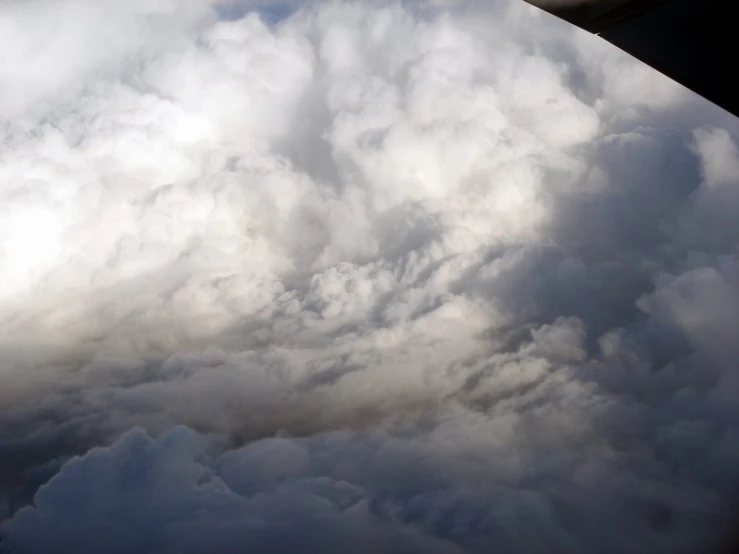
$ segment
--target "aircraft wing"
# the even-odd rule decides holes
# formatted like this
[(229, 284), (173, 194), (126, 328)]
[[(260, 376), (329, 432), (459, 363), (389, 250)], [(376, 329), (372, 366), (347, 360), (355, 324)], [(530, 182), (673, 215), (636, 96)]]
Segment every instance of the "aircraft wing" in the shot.
[(739, 81), (735, 75), (739, 70), (736, 54), (739, 26), (733, 16), (732, 6), (736, 8), (736, 0), (526, 0), (526, 1), (601, 37), (702, 96), (739, 117)]

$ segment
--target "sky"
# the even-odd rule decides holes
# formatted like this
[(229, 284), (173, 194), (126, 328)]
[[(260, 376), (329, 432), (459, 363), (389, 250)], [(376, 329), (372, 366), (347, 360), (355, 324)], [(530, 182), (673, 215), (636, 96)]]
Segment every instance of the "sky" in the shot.
[(0, 548), (2, 554), (169, 554), (278, 552), (580, 554), (709, 552), (725, 544), (737, 511), (739, 470), (739, 125), (736, 119), (618, 50), (518, 0), (339, 1), (7, 0), (0, 4)]

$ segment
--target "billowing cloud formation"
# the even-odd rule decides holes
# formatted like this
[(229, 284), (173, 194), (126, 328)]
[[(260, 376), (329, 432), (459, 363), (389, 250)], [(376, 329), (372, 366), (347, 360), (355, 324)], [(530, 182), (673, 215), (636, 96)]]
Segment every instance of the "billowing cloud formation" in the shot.
[(721, 542), (731, 522), (739, 479), (738, 345), (739, 313), (739, 126), (718, 110), (613, 49), (520, 2), (315, 2), (305, 3), (38, 0), (4, 3), (0, 9), (0, 118), (0, 509), (3, 546), (10, 553), (359, 551), (374, 552), (703, 552)]

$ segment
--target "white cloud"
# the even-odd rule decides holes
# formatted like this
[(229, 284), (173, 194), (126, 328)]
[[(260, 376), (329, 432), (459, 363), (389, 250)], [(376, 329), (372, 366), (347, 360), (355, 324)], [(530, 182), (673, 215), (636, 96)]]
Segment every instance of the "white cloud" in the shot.
[(37, 0), (0, 6), (0, 120), (0, 504), (7, 519), (1, 528), (9, 552), (145, 552), (319, 550), (418, 551), (593, 552), (690, 552), (716, 541), (736, 483), (735, 329), (739, 323), (737, 123), (614, 49), (518, 2), (309, 2), (110, 2)]

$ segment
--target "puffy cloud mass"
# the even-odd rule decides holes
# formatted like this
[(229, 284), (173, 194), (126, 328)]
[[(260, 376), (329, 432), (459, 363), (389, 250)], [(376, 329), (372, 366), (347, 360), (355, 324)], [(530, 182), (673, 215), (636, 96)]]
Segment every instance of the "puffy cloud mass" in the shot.
[(318, 552), (707, 553), (727, 544), (739, 499), (739, 124), (728, 115), (606, 44), (520, 1), (288, 2), (137, 0), (9, 0), (0, 4), (0, 550), (10, 554)]

